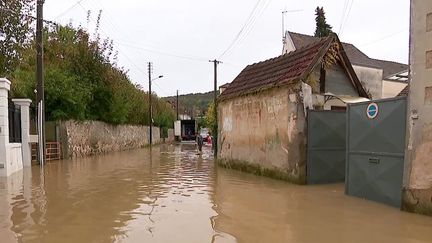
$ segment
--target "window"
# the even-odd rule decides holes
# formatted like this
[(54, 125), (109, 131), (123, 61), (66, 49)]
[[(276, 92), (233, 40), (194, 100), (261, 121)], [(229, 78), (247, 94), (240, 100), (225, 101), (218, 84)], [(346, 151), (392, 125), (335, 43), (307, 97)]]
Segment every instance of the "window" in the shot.
[(428, 51), (426, 53), (426, 69), (432, 69), (432, 50)]
[(428, 13), (430, 14), (427, 14), (426, 21), (426, 31), (428, 32), (432, 31), (432, 13)]
[(426, 87), (425, 90), (425, 101), (424, 99), (425, 105), (432, 105), (432, 86), (428, 86), (430, 87)]

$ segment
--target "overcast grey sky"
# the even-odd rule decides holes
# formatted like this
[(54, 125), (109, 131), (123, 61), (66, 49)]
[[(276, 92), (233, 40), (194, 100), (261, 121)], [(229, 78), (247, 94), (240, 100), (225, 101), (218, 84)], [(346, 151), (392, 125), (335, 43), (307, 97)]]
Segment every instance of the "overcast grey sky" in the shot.
[(339, 38), (345, 42), (353, 43), (370, 57), (408, 63), (409, 0), (235, 0), (207, 1), (203, 0), (96, 0), (45, 0), (45, 19), (54, 20), (63, 24), (71, 22), (75, 25), (83, 25), (92, 32), (95, 24), (86, 22), (86, 10), (92, 10), (94, 20), (98, 10), (103, 10), (100, 34), (112, 38), (119, 53), (119, 63), (127, 69), (133, 82), (139, 83), (148, 89), (147, 62), (154, 62), (155, 75), (164, 75), (164, 79), (156, 80), (153, 88), (159, 96), (175, 95), (177, 88), (181, 94), (193, 92), (209, 91), (213, 89), (213, 66), (207, 60), (218, 58), (230, 45), (255, 8), (252, 24), (248, 25), (238, 43), (220, 59), (225, 62), (219, 66), (219, 85), (232, 81), (246, 65), (280, 55), (282, 50), (281, 12), (285, 10), (303, 10), (287, 13), (285, 19), (285, 29), (306, 34), (313, 34), (315, 27), (314, 10), (318, 5), (324, 7), (328, 23), (333, 26), (333, 31), (338, 33), (344, 23)]

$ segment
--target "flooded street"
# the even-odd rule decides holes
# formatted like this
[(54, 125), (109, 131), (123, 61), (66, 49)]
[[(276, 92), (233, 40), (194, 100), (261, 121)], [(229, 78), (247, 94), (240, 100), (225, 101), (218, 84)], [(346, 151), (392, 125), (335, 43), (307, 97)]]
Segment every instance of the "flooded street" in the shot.
[(207, 149), (202, 156), (197, 156), (192, 145), (172, 146), (165, 145), (147, 149), (115, 153), (104, 156), (48, 164), (43, 170), (36, 166), (16, 174), (10, 178), (0, 180), (0, 242), (183, 242), (187, 243), (222, 242), (294, 242), (393, 242), (432, 242), (432, 218), (402, 212), (395, 208), (346, 196), (342, 185), (308, 186), (297, 186), (284, 182), (214, 167), (212, 153)]

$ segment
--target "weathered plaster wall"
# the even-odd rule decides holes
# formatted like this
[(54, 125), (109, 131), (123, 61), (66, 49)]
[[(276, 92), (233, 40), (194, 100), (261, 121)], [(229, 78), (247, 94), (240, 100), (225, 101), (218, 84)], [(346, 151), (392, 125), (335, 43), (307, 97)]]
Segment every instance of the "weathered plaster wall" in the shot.
[(407, 85), (407, 83), (403, 82), (399, 82), (383, 80), (383, 85), (382, 98), (389, 98), (396, 97)]
[(429, 67), (427, 57), (427, 52), (432, 50), (432, 28), (428, 31), (427, 15), (432, 13), (432, 1), (428, 0), (413, 0), (411, 3), (411, 25), (410, 64), (412, 81), (410, 87), (409, 98), (407, 143), (405, 179), (404, 182), (404, 191), (403, 206), (405, 210), (428, 214), (432, 215), (432, 91), (432, 59)]
[(382, 86), (383, 74), (383, 70), (378, 68), (366, 67), (353, 65), (353, 67), (360, 81), (364, 84), (367, 91), (369, 91), (372, 96), (373, 99), (380, 99), (382, 96)]
[[(121, 125), (112, 125), (97, 121), (87, 121), (83, 122), (71, 121), (60, 122), (60, 139), (62, 144), (63, 156), (65, 158), (83, 157), (92, 155), (108, 153), (110, 152), (141, 148), (148, 145), (149, 137), (149, 127), (145, 126)], [(160, 143), (160, 129), (156, 127), (153, 127), (153, 144)]]
[(233, 163), (239, 163), (268, 171), (286, 179), (301, 184), (305, 183), (305, 157), (306, 153), (305, 146), (305, 120), (303, 108), (299, 99), (298, 94), (289, 91), (288, 88), (281, 88), (267, 91), (252, 95), (244, 96), (224, 101), (219, 104), (219, 127), (220, 131), (219, 142), (219, 159)]

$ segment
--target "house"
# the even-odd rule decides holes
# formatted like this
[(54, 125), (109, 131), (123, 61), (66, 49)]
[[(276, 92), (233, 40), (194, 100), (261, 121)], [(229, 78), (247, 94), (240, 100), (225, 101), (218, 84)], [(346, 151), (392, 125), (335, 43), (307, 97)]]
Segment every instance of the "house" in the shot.
[[(387, 98), (396, 96), (408, 85), (408, 65), (390, 61), (380, 60), (371, 58), (365, 54), (352, 44), (346, 43), (342, 43), (347, 56), (348, 56), (359, 79), (365, 86), (372, 96), (373, 99)], [(285, 35), (283, 49), (283, 54), (296, 50), (319, 40), (321, 38), (287, 31)]]
[(431, 157), (432, 145), (432, 38), (432, 1), (428, 0), (411, 0), (410, 43), (410, 65), (412, 82), (410, 83), (408, 99), (407, 124), (407, 143), (405, 159), (405, 168), (403, 198), (403, 209), (408, 211), (432, 215), (432, 161)]
[(306, 123), (307, 109), (340, 109), (344, 107), (346, 102), (370, 98), (357, 76), (347, 56), (343, 46), (336, 35), (332, 34), (328, 37), (306, 45), (296, 50), (271, 59), (247, 66), (229, 85), (219, 97), (218, 114), (219, 130), (218, 145), (218, 157), (220, 165), (232, 168), (242, 168), (284, 179), (300, 184), (305, 184), (306, 162)]

